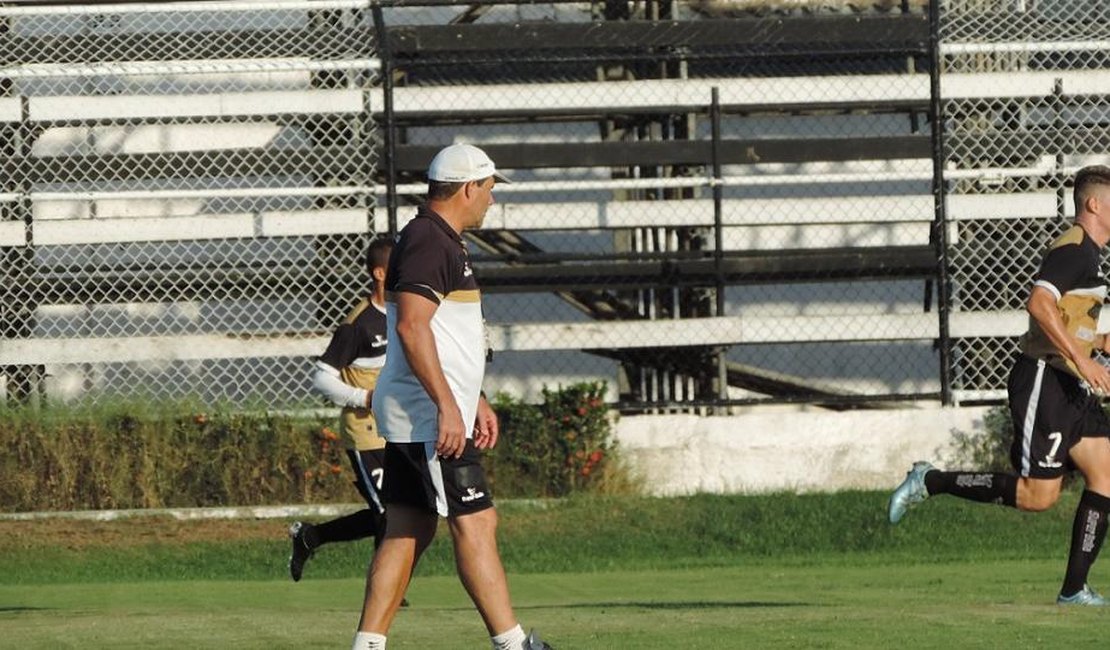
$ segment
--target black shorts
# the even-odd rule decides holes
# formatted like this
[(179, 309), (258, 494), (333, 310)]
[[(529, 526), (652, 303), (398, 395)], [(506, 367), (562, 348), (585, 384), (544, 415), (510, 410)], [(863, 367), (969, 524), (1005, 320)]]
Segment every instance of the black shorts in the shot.
[(381, 497), (384, 475), (384, 448), (357, 451), (349, 449), (346, 452), (356, 478), (354, 482), (355, 486), (370, 508), (384, 514), (384, 502)]
[(1101, 405), (1099, 398), (1088, 391), (1078, 378), (1043, 361), (1019, 354), (1011, 371), (1008, 383), (1008, 396), (1015, 434), (1011, 450), (1011, 461), (1016, 471), (1023, 477), (1042, 478), (1057, 478), (1073, 468), (1068, 452), (1083, 437), (1110, 437), (1110, 423)]
[(383, 496), (386, 505), (397, 503), (437, 513), (447, 518), (482, 511), (493, 506), (492, 498), (480, 460), (480, 454), (473, 441), (468, 439), (462, 456), (455, 459), (443, 459), (436, 454), (434, 442), (422, 443), (386, 443), (384, 465), (389, 478), (384, 487)]

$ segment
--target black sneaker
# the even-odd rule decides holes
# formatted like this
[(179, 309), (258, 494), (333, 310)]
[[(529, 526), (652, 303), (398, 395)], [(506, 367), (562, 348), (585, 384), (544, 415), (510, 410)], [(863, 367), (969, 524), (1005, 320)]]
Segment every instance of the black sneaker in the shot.
[(290, 576), (294, 582), (300, 581), (305, 564), (314, 554), (314, 548), (306, 538), (313, 527), (309, 524), (297, 521), (290, 526), (288, 533), (291, 539), (292, 549), (288, 564)]

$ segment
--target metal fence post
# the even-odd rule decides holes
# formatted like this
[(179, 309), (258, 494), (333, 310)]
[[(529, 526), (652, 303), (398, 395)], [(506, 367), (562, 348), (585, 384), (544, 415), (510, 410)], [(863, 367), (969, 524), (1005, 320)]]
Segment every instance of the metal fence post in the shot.
[(378, 39), (378, 51), (382, 64), (383, 118), (385, 123), (383, 148), (385, 163), (386, 200), (388, 217), (388, 235), (395, 238), (398, 229), (397, 218), (396, 163), (396, 128), (393, 101), (393, 63), (383, 11), (380, 4), (373, 4), (372, 13)]
[(930, 107), (932, 130), (932, 157), (933, 169), (932, 190), (934, 198), (934, 217), (931, 240), (936, 249), (937, 269), (938, 341), (941, 399), (944, 406), (953, 404), (952, 385), (952, 343), (949, 329), (950, 307), (950, 290), (948, 272), (948, 249), (949, 245), (944, 172), (944, 118), (940, 79), (942, 61), (940, 51), (940, 18), (942, 2), (936, 1), (929, 4), (930, 82)]

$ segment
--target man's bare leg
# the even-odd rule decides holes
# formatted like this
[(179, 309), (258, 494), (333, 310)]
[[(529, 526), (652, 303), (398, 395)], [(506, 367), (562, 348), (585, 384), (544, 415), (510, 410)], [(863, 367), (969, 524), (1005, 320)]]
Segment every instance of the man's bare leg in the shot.
[(496, 538), (497, 514), (493, 507), (478, 512), (449, 518), (449, 524), (454, 543), (455, 557), (459, 577), (482, 617), (491, 636), (499, 634), (516, 626), (517, 622), (512, 607), (505, 572), (499, 555)]
[(438, 521), (437, 514), (398, 504), (390, 504), (385, 536), (375, 554), (368, 573), (363, 610), (359, 625), (359, 631), (386, 634), (399, 608), (418, 560), (433, 539)]

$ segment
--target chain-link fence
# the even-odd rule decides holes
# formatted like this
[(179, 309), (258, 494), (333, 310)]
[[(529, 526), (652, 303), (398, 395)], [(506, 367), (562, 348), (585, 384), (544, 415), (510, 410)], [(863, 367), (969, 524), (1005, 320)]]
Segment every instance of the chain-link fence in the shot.
[[(940, 362), (933, 342), (938, 322), (932, 286), (937, 264), (931, 236), (934, 213), (930, 145), (927, 17), (922, 3), (853, 13), (845, 3), (827, 2), (784, 16), (727, 4), (627, 3), (492, 7), (477, 19), (469, 9), (446, 7), (433, 20), (409, 7), (386, 16), (391, 37), (383, 53), (392, 78), (400, 182), (419, 181), (420, 167), (442, 144), (462, 140), (484, 146), (515, 183), (500, 189), (485, 229), (473, 238), (490, 321), (512, 327), (491, 367), (491, 385), (529, 394), (542, 381), (554, 383), (603, 375), (624, 405), (758, 400), (853, 401), (938, 395)], [(417, 202), (418, 183), (402, 190), (401, 203)], [(400, 208), (401, 223), (414, 208)]]
[(1110, 142), (1106, 126), (1110, 113), (1110, 6), (1091, 0), (948, 0), (942, 3), (939, 19), (941, 88), (944, 122), (944, 151), (950, 262), (953, 390), (967, 398), (1002, 398), (1008, 366), (1026, 322), (1023, 311), (1030, 280), (1048, 243), (1068, 226), (1075, 211), (1066, 185), (1076, 169), (1087, 164), (1106, 163)]
[(150, 4), (0, 7), (0, 144), (4, 169), (0, 224), (3, 276), (0, 292), (0, 352), (9, 396), (22, 397), (40, 390), (55, 398), (113, 395), (199, 396), (206, 401), (260, 399), (274, 405), (305, 398), (304, 369), (326, 333), (366, 286), (360, 258), (369, 236), (379, 132), (370, 108), (371, 90), (378, 87), (375, 32), (367, 2), (154, 3)]
[[(487, 388), (532, 397), (545, 385), (604, 378), (624, 407), (786, 401), (862, 405), (888, 399), (996, 398), (1022, 317), (1027, 281), (1048, 238), (1063, 227), (1067, 175), (1103, 148), (1105, 10), (1089, 2), (1053, 3), (1051, 12), (1009, 1), (948, 0), (931, 17), (923, 0), (867, 5), (839, 1), (736, 3), (699, 2), (395, 3), (276, 0), (0, 7), (0, 253), (0, 366), (8, 397), (91, 398), (134, 393), (285, 405), (306, 403), (308, 362), (367, 285), (360, 258), (369, 239), (404, 226), (423, 190), (423, 170), (437, 149), (456, 140), (480, 144), (515, 181), (499, 188), (483, 229), (469, 235), (495, 349)], [(930, 41), (930, 17), (939, 33), (939, 59)]]

